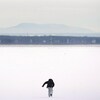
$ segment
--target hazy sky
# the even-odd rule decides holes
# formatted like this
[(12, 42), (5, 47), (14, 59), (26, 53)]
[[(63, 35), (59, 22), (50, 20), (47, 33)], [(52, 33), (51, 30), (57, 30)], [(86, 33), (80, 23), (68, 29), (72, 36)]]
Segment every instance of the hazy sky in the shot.
[[(68, 46), (64, 47), (50, 47), (48, 46), (44, 47), (40, 46), (42, 47), (34, 46), (36, 47), (4, 47), (0, 48), (0, 100), (46, 100), (47, 95), (47, 90), (44, 86), (44, 88), (41, 87), (44, 82), (48, 80), (48, 78), (53, 78), (55, 83), (54, 92), (54, 96), (53, 100), (100, 100), (100, 48), (98, 47), (72, 47)], [(42, 99), (37, 99), (37, 98), (41, 98)], [(36, 97), (36, 99), (33, 98)]]
[(48, 23), (63, 24), (72, 26), (76, 26), (90, 29), (97, 32), (100, 32), (100, 0), (0, 0), (0, 27), (5, 27), (15, 25), (23, 22), (40, 23)]

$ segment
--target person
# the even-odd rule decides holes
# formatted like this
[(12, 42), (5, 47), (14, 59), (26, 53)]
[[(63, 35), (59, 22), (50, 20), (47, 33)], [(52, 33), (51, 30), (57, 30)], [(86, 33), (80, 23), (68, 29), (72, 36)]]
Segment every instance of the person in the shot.
[(48, 96), (51, 97), (52, 97), (53, 93), (53, 88), (55, 85), (54, 81), (52, 80), (54, 79), (49, 79), (48, 81), (44, 82), (45, 83), (41, 86), (43, 87), (45, 87), (43, 86), (47, 84), (48, 92)]

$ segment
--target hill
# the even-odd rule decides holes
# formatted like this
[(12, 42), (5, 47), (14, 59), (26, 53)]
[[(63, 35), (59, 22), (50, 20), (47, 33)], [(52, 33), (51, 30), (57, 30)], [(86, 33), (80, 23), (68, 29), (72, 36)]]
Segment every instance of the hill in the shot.
[(50, 35), (55, 36), (98, 36), (99, 34), (87, 29), (76, 27), (67, 26), (62, 24), (42, 24), (26, 23), (22, 23), (20, 24), (19, 24), (15, 26), (4, 28), (0, 28), (0, 35), (4, 35), (19, 36), (45, 36), (43, 35), (48, 36)]

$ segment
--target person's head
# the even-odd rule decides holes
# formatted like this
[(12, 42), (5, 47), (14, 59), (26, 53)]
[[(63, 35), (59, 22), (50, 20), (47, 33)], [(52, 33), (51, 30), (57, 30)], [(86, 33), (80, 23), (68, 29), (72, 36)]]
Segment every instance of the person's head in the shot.
[(50, 78), (48, 81), (52, 81), (54, 80)]

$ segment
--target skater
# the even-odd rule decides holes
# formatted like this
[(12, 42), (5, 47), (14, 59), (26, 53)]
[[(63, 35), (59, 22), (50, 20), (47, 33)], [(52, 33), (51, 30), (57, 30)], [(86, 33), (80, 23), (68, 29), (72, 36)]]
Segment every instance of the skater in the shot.
[(42, 86), (43, 88), (46, 83), (47, 85), (48, 91), (48, 95), (50, 98), (53, 94), (53, 88), (55, 84), (52, 79), (49, 79), (49, 80), (45, 82)]

